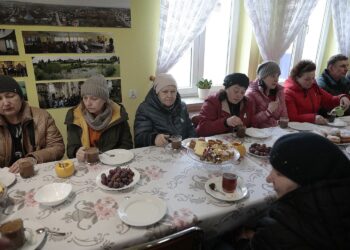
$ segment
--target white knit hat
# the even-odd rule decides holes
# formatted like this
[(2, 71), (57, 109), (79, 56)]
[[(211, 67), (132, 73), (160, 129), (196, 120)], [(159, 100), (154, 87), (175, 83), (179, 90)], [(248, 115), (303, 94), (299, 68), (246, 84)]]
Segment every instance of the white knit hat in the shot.
[(86, 80), (84, 84), (81, 87), (81, 96), (89, 95), (93, 96), (98, 97), (106, 101), (109, 99), (109, 95), (108, 84), (106, 80), (103, 75), (94, 75)]
[(169, 86), (175, 86), (177, 89), (177, 84), (175, 78), (170, 74), (161, 73), (156, 76), (153, 84), (153, 88), (155, 89), (157, 95), (159, 93), (162, 88)]

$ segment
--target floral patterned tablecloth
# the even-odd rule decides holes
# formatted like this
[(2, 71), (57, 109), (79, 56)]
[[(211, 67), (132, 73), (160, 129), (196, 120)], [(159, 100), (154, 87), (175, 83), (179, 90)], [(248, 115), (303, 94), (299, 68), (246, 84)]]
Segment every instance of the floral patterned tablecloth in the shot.
[[(120, 249), (157, 238), (193, 225), (201, 226), (207, 235), (215, 235), (242, 223), (247, 217), (253, 215), (271, 202), (274, 198), (273, 186), (264, 181), (271, 167), (266, 159), (260, 159), (248, 155), (236, 164), (232, 164), (220, 166), (204, 164), (190, 157), (185, 149), (175, 152), (167, 148), (155, 147), (146, 147), (132, 150), (136, 157), (126, 165), (137, 169), (141, 175), (140, 181), (131, 189), (120, 191), (104, 191), (97, 187), (95, 180), (97, 175), (102, 171), (111, 167), (102, 164), (90, 165), (81, 164), (74, 160), (76, 171), (72, 177), (65, 179), (58, 178), (54, 172), (55, 162), (35, 165), (36, 175), (28, 179), (23, 179), (18, 175), (16, 181), (8, 190), (9, 199), (6, 204), (2, 204), (0, 216), (0, 221), (16, 218), (20, 218), (37, 222), (54, 230), (66, 232), (66, 236), (48, 235), (42, 249)], [(125, 224), (119, 219), (117, 211), (120, 202), (136, 194), (148, 194), (156, 196), (164, 200), (167, 205), (167, 213), (161, 221), (153, 225), (145, 227), (132, 227)], [(226, 202), (215, 199), (206, 193), (204, 186), (207, 180), (213, 177), (221, 175), (224, 170), (233, 170), (242, 177), (249, 191), (248, 197), (238, 202)], [(73, 192), (65, 202), (55, 207), (44, 207), (38, 204), (33, 198), (36, 191), (41, 187), (52, 182), (60, 182), (71, 183), (73, 187)], [(285, 133), (296, 132), (288, 129), (284, 130), (276, 127), (265, 129), (273, 135), (264, 140), (247, 137), (243, 141), (247, 148), (251, 143), (256, 142), (272, 145), (275, 140)], [(237, 140), (233, 134), (226, 134), (215, 137), (228, 141)]]

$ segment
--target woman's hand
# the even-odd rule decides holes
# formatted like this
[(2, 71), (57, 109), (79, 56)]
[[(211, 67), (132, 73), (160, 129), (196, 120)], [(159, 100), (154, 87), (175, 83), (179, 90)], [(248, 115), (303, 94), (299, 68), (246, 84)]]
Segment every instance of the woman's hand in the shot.
[(85, 162), (85, 147), (80, 147), (77, 152), (76, 155), (77, 160), (80, 162)]
[(348, 109), (350, 105), (350, 101), (348, 97), (345, 96), (341, 98), (340, 101), (340, 106), (342, 107), (346, 110)]
[(316, 115), (315, 119), (315, 123), (320, 125), (324, 125), (328, 123), (328, 120), (324, 118), (324, 117), (320, 115)]
[(155, 139), (155, 145), (159, 147), (161, 147), (167, 144), (168, 142), (169, 135), (162, 134), (158, 134)]
[(29, 162), (34, 165), (37, 164), (37, 160), (33, 157), (26, 157), (24, 158), (18, 159), (17, 161), (12, 164), (13, 165), (9, 167), (9, 172), (14, 173), (19, 173), (20, 171), (20, 164), (23, 162)]
[(241, 119), (237, 116), (232, 116), (226, 119), (226, 124), (231, 127), (235, 127), (239, 125), (243, 125), (243, 123)]

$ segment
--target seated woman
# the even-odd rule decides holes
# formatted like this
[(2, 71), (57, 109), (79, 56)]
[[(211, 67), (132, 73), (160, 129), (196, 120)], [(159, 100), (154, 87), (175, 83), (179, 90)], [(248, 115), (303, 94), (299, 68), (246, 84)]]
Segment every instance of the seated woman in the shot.
[(24, 100), (24, 96), (21, 88), (14, 78), (7, 76), (0, 76), (0, 167), (9, 167), (9, 171), (15, 173), (19, 172), (19, 165), (23, 162), (29, 162), (33, 164), (59, 160), (63, 157), (65, 150), (63, 139), (61, 134), (55, 124), (55, 121), (47, 111), (36, 107), (32, 107)]
[[(279, 138), (273, 146), (270, 156), (270, 162), (273, 168), (267, 178), (267, 182), (272, 183), (278, 198), (268, 210), (266, 215), (259, 220), (254, 228), (244, 230), (240, 235), (239, 239), (248, 239), (248, 247), (243, 249), (349, 249), (350, 243), (350, 235), (349, 219), (350, 203), (348, 197), (350, 190), (350, 161), (344, 153), (334, 144), (322, 136), (312, 133), (294, 133)], [(236, 245), (244, 245), (242, 241)]]
[(292, 121), (303, 122), (307, 122), (319, 124), (327, 124), (326, 113), (340, 104), (345, 110), (349, 108), (350, 103), (349, 98), (345, 95), (333, 96), (324, 90), (319, 88), (315, 80), (315, 75), (316, 65), (311, 61), (307, 60), (303, 60), (294, 66), (290, 73), (290, 77), (285, 81), (284, 90), (289, 119)]
[(272, 127), (277, 125), (280, 117), (288, 117), (287, 111), (283, 89), (283, 87), (278, 84), (278, 78), (281, 73), (280, 68), (277, 63), (272, 61), (268, 61), (259, 65), (257, 69), (257, 75), (258, 77), (255, 81), (251, 82), (247, 91), (246, 95), (251, 101), (253, 106), (253, 110), (255, 118), (256, 126), (260, 128)]
[(163, 146), (167, 144), (170, 135), (181, 135), (183, 139), (192, 137), (196, 137), (196, 134), (188, 114), (186, 104), (181, 101), (181, 97), (177, 91), (177, 84), (172, 75), (163, 73), (156, 76), (154, 80), (153, 87), (149, 91), (144, 101), (139, 106), (137, 110), (134, 125), (135, 143), (135, 147), (142, 147), (154, 145), (157, 146)]
[(208, 97), (202, 105), (199, 116), (200, 116), (198, 125), (196, 129), (198, 136), (209, 136), (217, 134), (232, 132), (237, 126), (242, 125), (249, 127), (254, 125), (252, 120), (253, 118), (253, 112), (252, 105), (244, 95), (249, 85), (249, 79), (245, 74), (239, 73), (233, 73), (225, 77), (223, 85), (224, 85), (225, 89), (221, 90), (217, 93)]
[(82, 162), (85, 158), (85, 149), (91, 147), (96, 147), (101, 151), (105, 151), (118, 148), (129, 149), (133, 147), (131, 134), (128, 122), (128, 115), (123, 106), (114, 102), (109, 99), (109, 93), (107, 81), (102, 75), (98, 75), (89, 77), (81, 87), (81, 92), (82, 100), (79, 105), (69, 110), (66, 116), (65, 123), (67, 126), (67, 156), (70, 158), (76, 158)]

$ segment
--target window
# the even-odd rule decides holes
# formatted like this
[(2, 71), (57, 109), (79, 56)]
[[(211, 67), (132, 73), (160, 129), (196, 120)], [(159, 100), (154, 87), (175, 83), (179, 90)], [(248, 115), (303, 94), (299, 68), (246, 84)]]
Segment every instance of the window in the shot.
[(207, 22), (206, 28), (200, 36), (194, 41), (190, 47), (184, 54), (178, 62), (169, 72), (174, 76), (178, 84), (179, 92), (184, 96), (193, 96), (197, 94), (197, 89), (195, 85), (202, 77), (213, 81), (214, 88), (218, 88), (222, 86), (223, 80), (228, 71), (228, 68), (233, 68), (231, 60), (235, 46), (235, 33), (238, 27), (234, 28), (233, 24), (238, 24), (239, 8), (239, 1), (231, 0), (219, 0)]
[[(317, 4), (311, 14), (307, 24), (302, 27), (297, 37), (280, 60), (281, 73), (280, 80), (281, 82), (288, 78), (289, 73), (292, 67), (298, 62), (303, 59), (311, 60), (316, 63), (317, 66), (321, 65), (321, 59), (323, 55), (326, 39), (326, 34), (328, 34), (328, 29), (330, 21), (330, 1), (326, 0), (319, 0)], [(316, 74), (322, 71), (318, 66)]]

